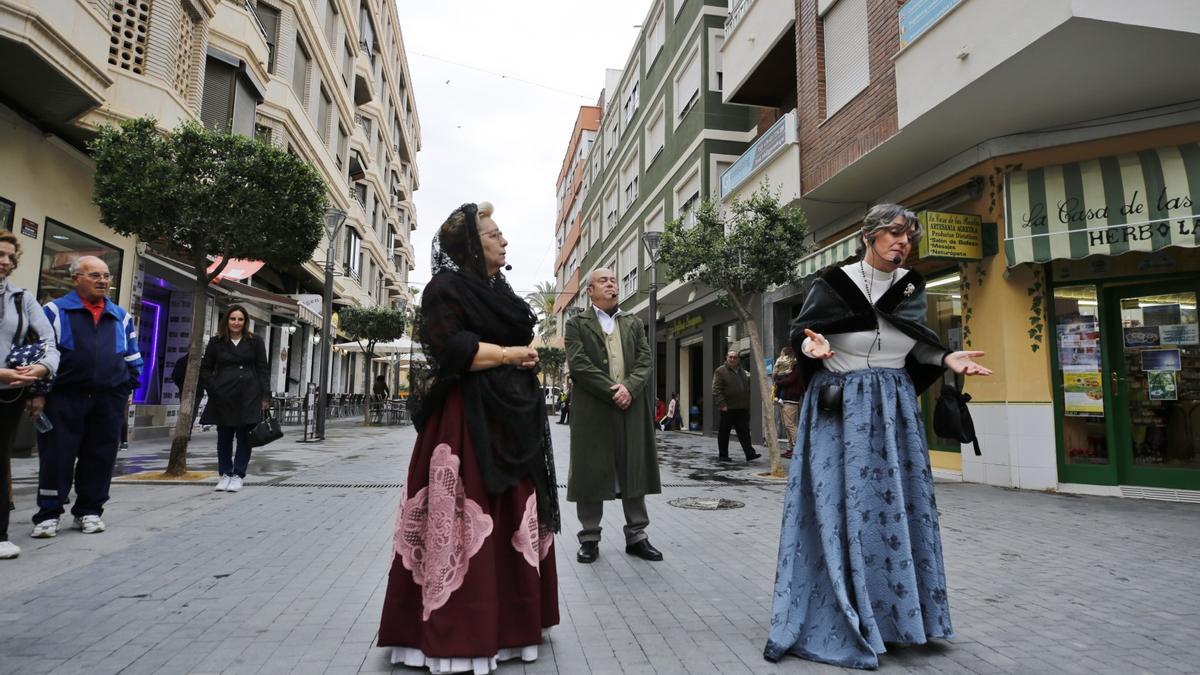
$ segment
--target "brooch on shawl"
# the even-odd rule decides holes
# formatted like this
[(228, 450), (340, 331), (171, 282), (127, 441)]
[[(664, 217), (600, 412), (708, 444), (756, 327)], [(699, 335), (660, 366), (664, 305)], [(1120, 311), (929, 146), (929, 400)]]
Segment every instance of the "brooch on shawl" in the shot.
[(915, 287), (912, 283), (908, 283), (903, 292), (904, 297), (908, 297), (912, 295), (915, 291)]

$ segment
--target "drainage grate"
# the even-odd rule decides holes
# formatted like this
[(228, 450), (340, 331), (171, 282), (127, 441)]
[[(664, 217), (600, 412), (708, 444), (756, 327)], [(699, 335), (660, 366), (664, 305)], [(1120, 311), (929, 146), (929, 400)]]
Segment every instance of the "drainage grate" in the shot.
[(735, 509), (744, 507), (744, 503), (738, 501), (723, 498), (703, 497), (685, 497), (669, 500), (668, 504), (675, 507), (681, 508), (703, 510), (720, 510)]

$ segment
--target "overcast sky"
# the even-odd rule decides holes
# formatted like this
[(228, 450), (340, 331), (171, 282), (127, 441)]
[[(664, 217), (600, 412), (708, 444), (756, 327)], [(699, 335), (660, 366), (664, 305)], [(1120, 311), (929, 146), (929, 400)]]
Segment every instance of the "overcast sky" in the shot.
[(571, 0), (529, 0), (519, 3), (454, 0), (424, 1), (406, 0), (397, 4), (422, 132), (422, 149), (417, 156), (420, 184), (415, 196), (418, 230), (412, 234), (416, 262), (409, 283), (421, 290), (430, 277), (429, 249), (432, 236), (447, 215), (462, 202), (492, 201), (496, 210), (494, 217), (508, 239), (509, 281), (521, 296), (532, 290), (538, 281), (553, 281), (555, 186), (579, 106), (594, 105), (604, 85), (605, 68), (622, 68), (635, 42), (651, 0), (616, 0), (600, 3)]

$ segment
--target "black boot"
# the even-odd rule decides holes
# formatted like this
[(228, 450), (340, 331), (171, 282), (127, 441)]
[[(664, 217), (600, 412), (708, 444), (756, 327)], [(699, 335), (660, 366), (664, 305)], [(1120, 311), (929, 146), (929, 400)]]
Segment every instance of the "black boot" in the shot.
[(586, 541), (581, 543), (580, 549), (577, 554), (577, 561), (584, 564), (589, 564), (595, 562), (598, 557), (598, 541)]

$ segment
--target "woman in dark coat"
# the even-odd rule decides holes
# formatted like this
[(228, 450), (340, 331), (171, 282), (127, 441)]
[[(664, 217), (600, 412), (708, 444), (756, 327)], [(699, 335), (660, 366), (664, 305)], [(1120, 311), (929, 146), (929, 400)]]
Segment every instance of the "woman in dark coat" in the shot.
[(507, 244), (486, 202), (457, 208), (441, 227), (434, 241), (433, 276), (422, 294), (420, 336), (429, 371), (414, 373), (410, 403), (418, 432), (396, 521), (392, 561), (379, 632), (379, 646), (392, 647), (391, 662), (438, 672), (492, 672), (503, 659), (535, 660), (545, 630), (559, 621), (553, 533), (560, 529), (553, 456), (542, 390), (536, 376), (538, 353), (531, 348), (536, 320), (529, 307), (509, 286), (502, 272)]
[[(247, 312), (241, 305), (232, 305), (226, 312), (215, 336), (208, 342), (201, 365), (201, 378), (208, 393), (208, 402), (201, 419), (201, 424), (215, 424), (218, 431), (217, 452), (220, 477), (215, 490), (237, 492), (242, 487), (251, 453), (249, 433), (261, 420), (270, 403), (267, 356), (264, 342), (247, 329)], [(232, 455), (234, 438), (237, 442), (236, 456)]]

